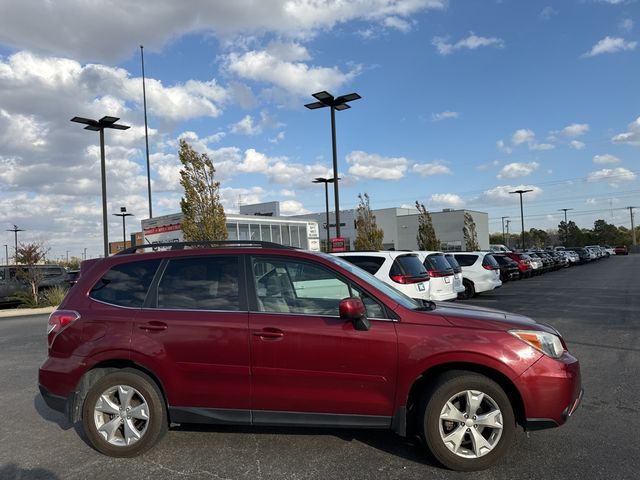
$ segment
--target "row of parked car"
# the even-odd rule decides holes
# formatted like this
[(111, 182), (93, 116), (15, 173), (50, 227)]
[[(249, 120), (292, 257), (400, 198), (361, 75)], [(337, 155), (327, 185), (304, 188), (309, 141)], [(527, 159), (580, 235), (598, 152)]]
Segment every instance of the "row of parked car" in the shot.
[(526, 278), (615, 255), (615, 250), (609, 247), (593, 246), (568, 248), (562, 247), (545, 250), (529, 250), (522, 252), (513, 252), (502, 245), (492, 245), (492, 251), (456, 252), (447, 253), (436, 251), (387, 251), (343, 252), (334, 254), (365, 270), (410, 297), (423, 300), (444, 301), (458, 299), (468, 299), (478, 294), (498, 288), (505, 282)]

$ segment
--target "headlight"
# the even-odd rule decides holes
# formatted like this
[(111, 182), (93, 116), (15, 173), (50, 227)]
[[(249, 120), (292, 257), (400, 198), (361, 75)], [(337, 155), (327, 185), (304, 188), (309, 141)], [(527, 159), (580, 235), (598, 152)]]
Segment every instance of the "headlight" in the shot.
[(519, 339), (548, 356), (556, 359), (561, 357), (564, 351), (564, 348), (561, 339), (556, 335), (542, 331), (514, 330), (510, 331), (510, 333)]

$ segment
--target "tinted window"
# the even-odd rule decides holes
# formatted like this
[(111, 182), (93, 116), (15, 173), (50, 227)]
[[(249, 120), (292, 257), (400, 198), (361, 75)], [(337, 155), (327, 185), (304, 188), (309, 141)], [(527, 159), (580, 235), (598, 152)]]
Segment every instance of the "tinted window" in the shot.
[(485, 255), (485, 256), (482, 263), (483, 266), (491, 266), (495, 268), (499, 268), (499, 265), (495, 258), (491, 255)]
[(456, 274), (461, 272), (461, 268), (459, 264), (453, 255), (447, 254), (449, 255), (445, 255), (446, 261), (450, 264)]
[(384, 262), (386, 260), (382, 257), (366, 256), (341, 256), (339, 257), (355, 265), (373, 275), (377, 272)]
[(95, 284), (90, 293), (91, 298), (116, 305), (128, 307), (142, 307), (150, 284), (160, 263), (160, 260), (148, 260), (117, 265), (110, 270)]
[(451, 266), (443, 254), (432, 254), (427, 256), (425, 260), (424, 264), (427, 269), (431, 271), (442, 272), (451, 272), (452, 268)]
[(200, 256), (196, 257), (173, 259), (169, 261), (158, 286), (158, 308), (167, 309), (188, 309), (236, 311), (240, 310), (239, 293), (239, 262), (238, 257), (232, 256), (206, 257)]
[(461, 267), (465, 267), (472, 266), (476, 261), (478, 257), (477, 255), (467, 254), (456, 254), (455, 257)]
[(424, 276), (425, 278), (428, 274), (424, 266), (416, 255), (403, 255), (396, 258), (390, 270), (390, 275), (403, 275), (415, 277)]

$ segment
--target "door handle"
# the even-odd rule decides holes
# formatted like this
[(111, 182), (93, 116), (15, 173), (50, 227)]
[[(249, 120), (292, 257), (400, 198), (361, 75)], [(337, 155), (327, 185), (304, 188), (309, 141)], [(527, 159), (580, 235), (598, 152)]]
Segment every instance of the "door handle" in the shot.
[(278, 329), (271, 328), (253, 332), (253, 335), (261, 338), (267, 340), (276, 340), (280, 339), (284, 337), (284, 332)]
[(143, 324), (139, 325), (139, 329), (150, 331), (163, 331), (167, 329), (167, 325), (163, 322), (155, 321), (150, 321), (150, 322)]

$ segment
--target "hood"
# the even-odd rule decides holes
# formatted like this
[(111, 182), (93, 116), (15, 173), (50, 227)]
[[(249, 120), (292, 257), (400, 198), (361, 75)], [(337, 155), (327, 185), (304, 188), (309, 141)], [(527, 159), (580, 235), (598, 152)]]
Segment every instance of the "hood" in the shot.
[(555, 332), (545, 325), (540, 324), (528, 317), (522, 315), (489, 308), (475, 306), (445, 303), (438, 303), (435, 312), (444, 317), (448, 322), (457, 327), (479, 329), (501, 330), (520, 329), (539, 330)]

